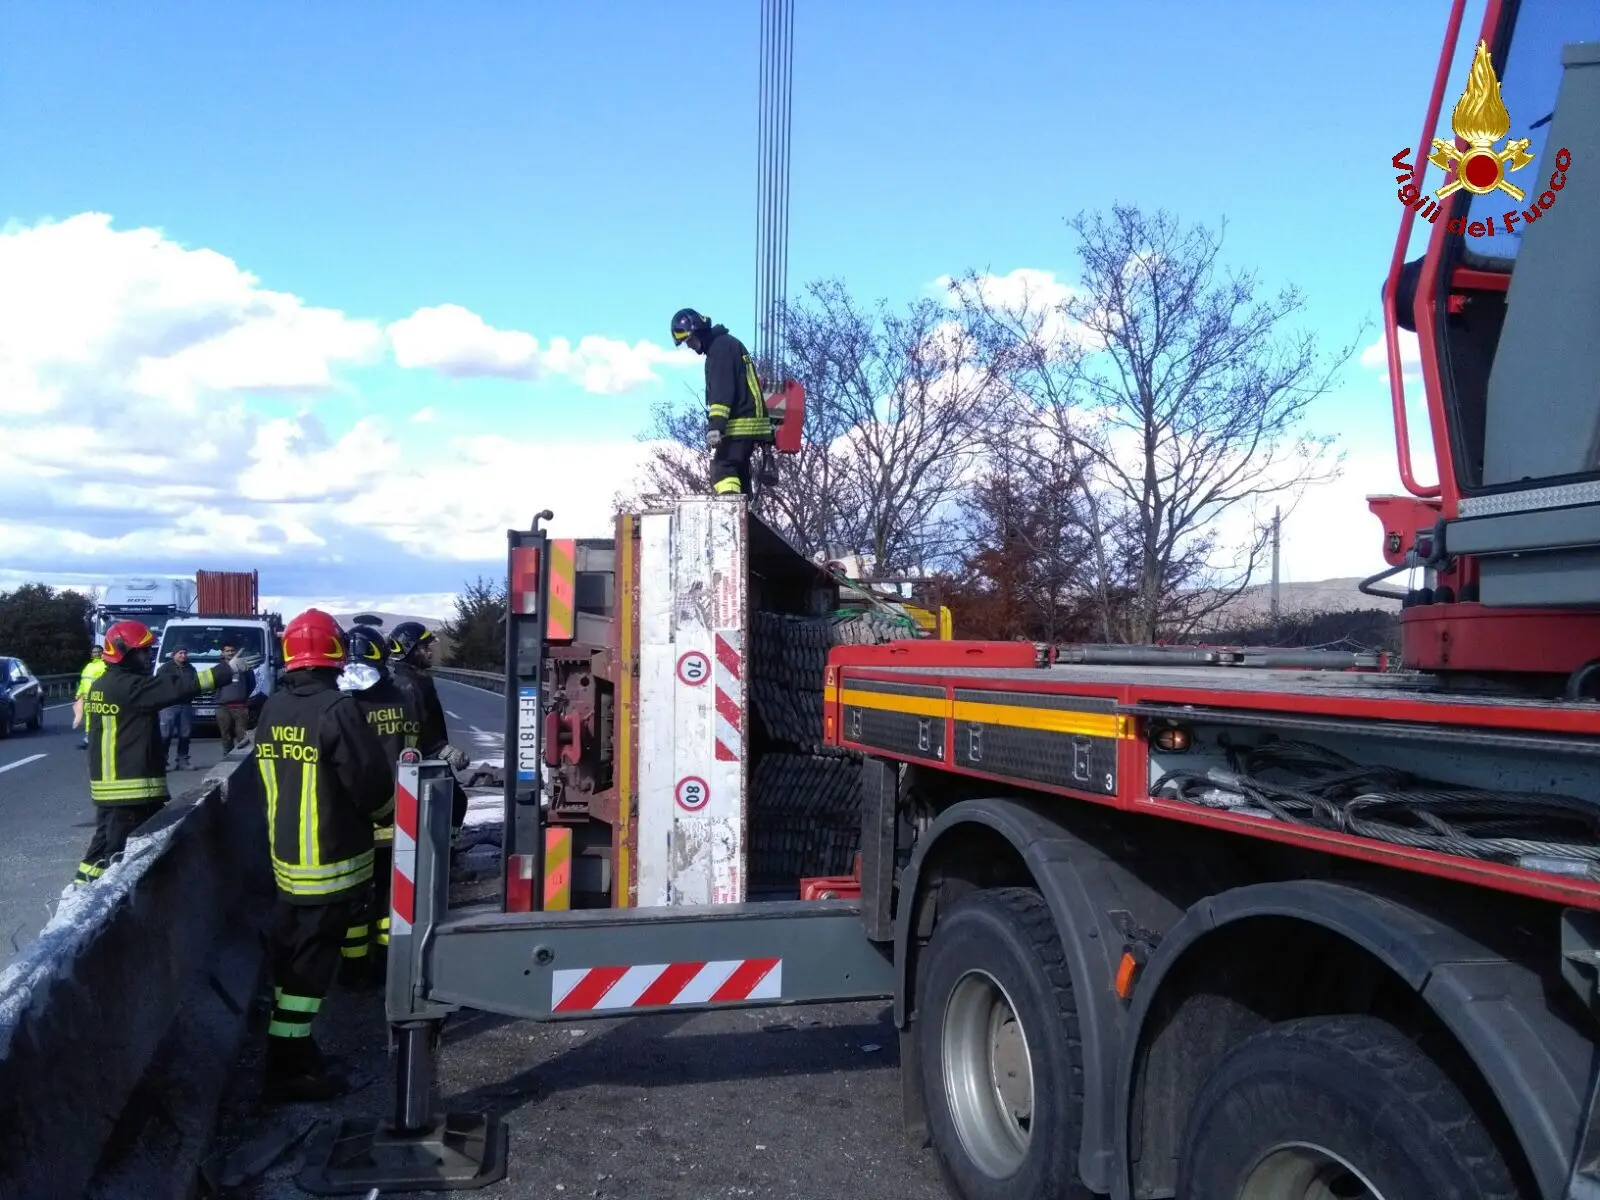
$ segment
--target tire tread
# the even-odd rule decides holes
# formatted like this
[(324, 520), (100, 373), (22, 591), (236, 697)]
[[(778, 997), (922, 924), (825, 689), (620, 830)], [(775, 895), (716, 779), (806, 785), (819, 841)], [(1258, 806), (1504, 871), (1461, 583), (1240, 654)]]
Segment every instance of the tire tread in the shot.
[[(1247, 1044), (1255, 1054), (1268, 1051), (1276, 1044), (1298, 1049), (1321, 1047), (1331, 1060), (1347, 1059), (1378, 1074), (1419, 1112), (1426, 1124), (1429, 1138), (1449, 1147), (1453, 1157), (1469, 1169), (1478, 1187), (1473, 1200), (1524, 1200), (1527, 1194), (1518, 1184), (1498, 1144), (1449, 1075), (1402, 1031), (1380, 1018), (1363, 1015), (1342, 1015), (1294, 1019), (1268, 1028), (1234, 1050), (1235, 1055)], [(1216, 1076), (1225, 1076), (1229, 1062), (1225, 1059)]]
[[(1047, 1005), (1053, 1009), (1064, 1054), (1055, 1067), (1063, 1077), (1066, 1092), (1079, 1108), (1070, 1135), (1076, 1159), (1076, 1138), (1081, 1136), (1081, 1107), (1085, 1100), (1082, 1049), (1076, 1002), (1065, 951), (1049, 905), (1037, 891), (1024, 887), (989, 888), (965, 895), (941, 918), (941, 922), (953, 920), (962, 913), (984, 908), (1011, 928), (1042, 969), (1043, 981), (1048, 984)], [(1074, 1200), (1091, 1195), (1082, 1186), (1075, 1167), (1066, 1167), (1067, 1177), (1050, 1186), (1061, 1189), (1056, 1200)], [(964, 1195), (957, 1175), (934, 1138), (934, 1149), (940, 1172), (953, 1195)], [(932, 1085), (932, 1078), (925, 1076), (925, 1086)], [(924, 1062), (924, 1071), (931, 1070), (930, 1063)]]

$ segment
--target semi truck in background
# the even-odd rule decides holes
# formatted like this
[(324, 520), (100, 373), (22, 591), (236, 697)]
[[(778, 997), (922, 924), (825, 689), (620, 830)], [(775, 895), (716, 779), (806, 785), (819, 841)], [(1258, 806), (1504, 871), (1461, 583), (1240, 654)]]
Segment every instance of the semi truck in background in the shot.
[(166, 623), (174, 617), (192, 615), (196, 610), (196, 581), (182, 578), (131, 577), (114, 580), (108, 584), (90, 614), (91, 632), (97, 645), (101, 642), (108, 627), (120, 620), (136, 620), (146, 625), (159, 636)]
[[(190, 665), (207, 666), (220, 662), (222, 647), (227, 646), (261, 655), (262, 663), (256, 670), (263, 690), (269, 695), (275, 688), (282, 663), (281, 645), (282, 623), (281, 614), (261, 612), (258, 571), (197, 571), (194, 581), (195, 603), (192, 614), (169, 619), (160, 633), (156, 665), (166, 661), (179, 649), (187, 650)], [(216, 720), (216, 701), (214, 695), (205, 692), (191, 703), (196, 723), (210, 723)]]

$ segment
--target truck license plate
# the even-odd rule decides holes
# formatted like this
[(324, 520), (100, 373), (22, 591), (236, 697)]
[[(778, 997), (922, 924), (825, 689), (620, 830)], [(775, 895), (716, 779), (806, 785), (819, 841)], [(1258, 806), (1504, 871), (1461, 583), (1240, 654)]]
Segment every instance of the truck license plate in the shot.
[(517, 730), (517, 760), (518, 782), (534, 784), (538, 779), (540, 767), (538, 751), (538, 722), (540, 718), (539, 689), (532, 687), (521, 687), (519, 691)]

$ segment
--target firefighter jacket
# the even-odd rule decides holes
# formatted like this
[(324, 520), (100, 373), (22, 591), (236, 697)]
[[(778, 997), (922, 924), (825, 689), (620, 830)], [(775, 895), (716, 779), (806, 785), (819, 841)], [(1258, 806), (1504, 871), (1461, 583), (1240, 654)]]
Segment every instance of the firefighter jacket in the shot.
[[(417, 747), (421, 729), (420, 712), (411, 693), (397, 685), (392, 678), (385, 676), (369, 688), (349, 693), (382, 744), (389, 771), (388, 784), (392, 793), (395, 782), (395, 769), (402, 749)], [(387, 818), (377, 823), (376, 839), (383, 844), (393, 840), (393, 816), (391, 812)]]
[(438, 697), (434, 680), (424, 671), (403, 660), (391, 662), (392, 679), (400, 689), (409, 695), (420, 722), (420, 728), (417, 745), (425, 757), (433, 757), (449, 743), (449, 738), (442, 705)]
[(263, 786), (274, 876), (280, 896), (293, 904), (328, 904), (351, 899), (373, 878), (374, 824), (391, 816), (393, 809), (393, 766), (387, 763), (382, 742), (351, 696), (339, 690), (335, 671), (311, 669), (288, 672), (281, 687), (265, 701), (256, 729), (255, 758)]
[(91, 682), (85, 701), (85, 719), (94, 721), (94, 732), (89, 736), (88, 753), (91, 798), (96, 805), (159, 804), (170, 798), (166, 778), (166, 754), (159, 727), (159, 710), (190, 701), (194, 696), (232, 678), (232, 669), (224, 665), (197, 668), (189, 679), (173, 673), (149, 675), (118, 663)]
[(728, 438), (772, 439), (773, 427), (766, 409), (755, 367), (744, 344), (720, 324), (704, 335), (705, 376), (708, 429)]

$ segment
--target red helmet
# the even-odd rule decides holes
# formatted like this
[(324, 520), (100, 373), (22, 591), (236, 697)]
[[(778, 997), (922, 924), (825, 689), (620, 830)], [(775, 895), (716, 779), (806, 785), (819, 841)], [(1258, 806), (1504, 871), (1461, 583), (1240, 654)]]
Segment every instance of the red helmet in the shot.
[(285, 671), (313, 668), (342, 669), (346, 660), (346, 650), (343, 632), (332, 616), (313, 607), (298, 615), (287, 624), (283, 637), (283, 650), (285, 658)]
[(125, 654), (152, 646), (157, 639), (148, 627), (136, 621), (124, 620), (112, 624), (106, 631), (103, 644), (103, 661), (112, 664), (121, 663)]

